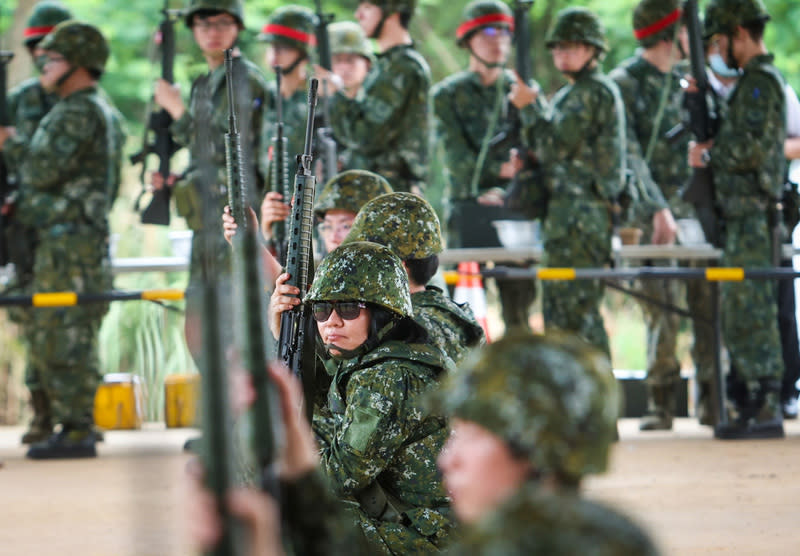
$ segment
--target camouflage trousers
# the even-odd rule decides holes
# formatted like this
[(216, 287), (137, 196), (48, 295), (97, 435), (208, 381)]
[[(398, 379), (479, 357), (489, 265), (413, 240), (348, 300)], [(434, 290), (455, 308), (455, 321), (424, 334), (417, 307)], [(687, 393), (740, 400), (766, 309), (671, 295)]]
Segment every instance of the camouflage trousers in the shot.
[[(542, 284), (542, 302), (544, 322), (546, 330), (557, 329), (575, 333), (610, 357), (610, 349), (609, 340), (600, 310), (605, 288), (600, 280), (576, 280), (574, 281), (547, 281)], [(547, 267), (600, 268), (606, 264), (609, 258), (610, 240), (607, 235), (582, 236), (568, 234), (554, 239), (548, 239), (545, 244), (546, 261)]]
[[(709, 381), (713, 375), (714, 353), (714, 341), (712, 323), (711, 288), (705, 280), (665, 280), (643, 280), (637, 284), (637, 290), (647, 297), (659, 302), (680, 307), (685, 293), (686, 305), (692, 316), (693, 340), (691, 351), (696, 370), (696, 376), (699, 381)], [(680, 329), (681, 317), (676, 313), (644, 300), (639, 300), (646, 326), (647, 342), (647, 383), (653, 387), (670, 386), (680, 379), (680, 363), (677, 357), (677, 340)], [(669, 261), (656, 261), (655, 266), (669, 266)], [(705, 263), (694, 264), (690, 263), (682, 266), (705, 266)]]
[[(777, 317), (777, 288), (775, 280), (745, 280), (741, 282), (724, 282), (721, 286), (721, 301), (723, 334), (729, 353), (732, 367), (736, 368), (737, 378), (751, 386), (756, 381), (771, 380), (780, 381), (784, 371)], [(766, 215), (754, 212), (750, 214), (725, 219), (725, 235), (722, 264), (729, 267), (768, 268), (772, 266), (771, 255), (771, 237)]]
[[(31, 384), (38, 383), (50, 400), (54, 423), (81, 425), (92, 424), (95, 392), (101, 378), (98, 349), (98, 332), (108, 308), (108, 303), (96, 303), (81, 306), (53, 308), (36, 308), (30, 326), (26, 327), (29, 352), (29, 368)], [(106, 238), (96, 230), (85, 227), (60, 226), (44, 232), (35, 257), (33, 288), (35, 292), (74, 291), (83, 293), (109, 291), (112, 285)]]

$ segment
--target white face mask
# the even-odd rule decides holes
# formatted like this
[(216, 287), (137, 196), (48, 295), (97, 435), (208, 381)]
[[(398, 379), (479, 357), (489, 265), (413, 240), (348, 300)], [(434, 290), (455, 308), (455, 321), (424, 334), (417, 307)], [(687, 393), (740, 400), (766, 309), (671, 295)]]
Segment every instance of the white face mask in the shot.
[(741, 74), (739, 69), (729, 67), (719, 53), (713, 54), (709, 57), (709, 65), (714, 72), (721, 77), (730, 78), (738, 77)]

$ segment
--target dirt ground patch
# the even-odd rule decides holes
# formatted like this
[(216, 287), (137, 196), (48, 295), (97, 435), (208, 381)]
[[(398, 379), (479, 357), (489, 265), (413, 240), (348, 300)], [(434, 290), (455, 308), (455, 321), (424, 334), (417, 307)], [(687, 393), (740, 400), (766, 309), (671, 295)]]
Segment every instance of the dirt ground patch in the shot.
[[(587, 482), (587, 495), (617, 505), (649, 529), (666, 555), (779, 555), (800, 553), (800, 422), (787, 422), (787, 439), (774, 441), (721, 442), (713, 439), (710, 430), (689, 419), (677, 420), (675, 432), (639, 433), (636, 419), (620, 420), (621, 441), (614, 448), (610, 472)], [(109, 431), (96, 460), (34, 462), (24, 459), (25, 448), (17, 444), (23, 428), (0, 427), (0, 458), (5, 464), (0, 470), (0, 554), (18, 555), (27, 554), (70, 556), (156, 556), (191, 555), (184, 536), (181, 477), (187, 458), (180, 450), (184, 440), (196, 433), (183, 429), (165, 430), (155, 424), (140, 431)]]

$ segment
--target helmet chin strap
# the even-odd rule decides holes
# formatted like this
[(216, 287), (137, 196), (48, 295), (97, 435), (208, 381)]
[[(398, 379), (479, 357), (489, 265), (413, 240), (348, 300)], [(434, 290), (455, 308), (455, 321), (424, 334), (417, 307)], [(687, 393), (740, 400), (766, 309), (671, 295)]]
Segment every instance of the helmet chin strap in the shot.
[(488, 69), (504, 68), (507, 62), (492, 63), (485, 60), (476, 54), (474, 50), (468, 47), (471, 56), (477, 60)]
[(733, 38), (732, 34), (727, 34), (728, 40), (727, 50), (727, 54), (728, 60), (726, 60), (728, 66), (733, 69), (741, 69), (739, 62), (735, 59), (732, 47)]
[[(396, 321), (393, 320), (387, 324), (373, 336), (369, 338), (359, 346), (351, 350), (345, 349), (330, 343), (324, 344), (325, 349), (331, 356), (334, 360), (347, 360), (364, 355), (376, 347), (382, 340), (396, 325)], [(338, 350), (339, 354), (332, 353), (332, 349)]]
[(308, 55), (301, 52), (299, 56), (290, 64), (286, 67), (275, 66), (279, 69), (282, 75), (287, 75), (293, 72), (300, 63), (308, 58)]
[(71, 64), (70, 67), (67, 72), (66, 72), (60, 77), (58, 79), (55, 83), (55, 88), (57, 89), (61, 87), (74, 73), (77, 69), (77, 67)]

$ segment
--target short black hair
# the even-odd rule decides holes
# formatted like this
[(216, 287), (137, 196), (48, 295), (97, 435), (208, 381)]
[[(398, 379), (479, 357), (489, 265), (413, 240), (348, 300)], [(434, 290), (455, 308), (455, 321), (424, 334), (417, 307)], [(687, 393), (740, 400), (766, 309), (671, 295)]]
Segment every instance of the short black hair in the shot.
[(758, 42), (763, 39), (766, 24), (766, 20), (762, 19), (756, 20), (742, 23), (742, 27), (748, 32), (753, 41)]
[(401, 25), (404, 29), (409, 29), (410, 21), (413, 15), (413, 12), (399, 12), (399, 21)]
[(410, 281), (421, 286), (427, 284), (436, 273), (438, 269), (439, 265), (438, 255), (435, 254), (428, 257), (416, 259), (408, 259), (404, 261), (408, 271)]
[(374, 343), (370, 350), (379, 345), (377, 335), (385, 326), (394, 321), (395, 325), (380, 341), (380, 343), (391, 340), (401, 341), (405, 343), (427, 343), (429, 339), (427, 331), (420, 325), (410, 317), (402, 317), (395, 313), (383, 307), (369, 303), (370, 314), (371, 318), (368, 336), (368, 341)]

